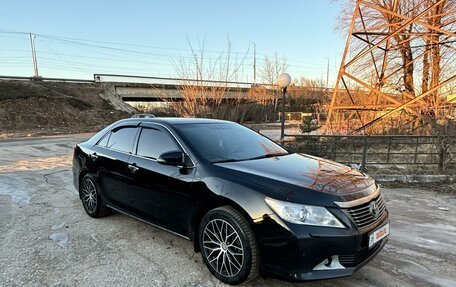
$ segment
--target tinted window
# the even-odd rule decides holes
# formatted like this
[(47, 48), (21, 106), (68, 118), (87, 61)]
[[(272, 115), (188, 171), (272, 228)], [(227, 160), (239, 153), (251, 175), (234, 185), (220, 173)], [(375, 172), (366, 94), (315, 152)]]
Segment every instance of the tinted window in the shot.
[(241, 125), (230, 123), (224, 123), (222, 124), (185, 124), (176, 126), (184, 135), (192, 146), (199, 152), (202, 157), (212, 162), (234, 161), (238, 161), (271, 156), (288, 154), (287, 151), (272, 141), (253, 131)]
[(160, 130), (156, 129), (147, 128), (143, 128), (139, 140), (137, 150), (137, 155), (143, 156), (156, 159), (162, 154), (166, 152), (180, 150), (179, 146), (174, 139), (168, 132), (164, 132)]
[(116, 150), (124, 152), (131, 152), (137, 129), (136, 127), (130, 127), (128, 128), (122, 128), (118, 130), (112, 131), (108, 141), (107, 147)]
[(108, 140), (110, 135), (110, 132), (102, 138), (98, 143), (97, 145), (102, 147), (106, 147), (107, 145)]

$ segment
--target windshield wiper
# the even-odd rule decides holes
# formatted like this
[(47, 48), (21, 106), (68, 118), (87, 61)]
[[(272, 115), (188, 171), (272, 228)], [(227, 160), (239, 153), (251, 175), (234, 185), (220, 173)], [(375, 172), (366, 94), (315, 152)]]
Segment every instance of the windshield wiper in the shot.
[(271, 154), (266, 154), (250, 158), (246, 159), (243, 160), (253, 160), (265, 158), (277, 157), (278, 156), (288, 155), (290, 153), (269, 153)]
[(253, 160), (267, 158), (275, 157), (280, 156), (287, 155), (290, 153), (273, 153), (269, 154), (266, 154), (250, 158), (238, 159), (228, 159), (220, 160), (212, 162), (213, 163), (222, 163), (235, 162)]
[(254, 157), (253, 157), (245, 160), (253, 160), (265, 158), (277, 157), (278, 156), (288, 155), (288, 153), (273, 153), (269, 154), (265, 154), (260, 156)]

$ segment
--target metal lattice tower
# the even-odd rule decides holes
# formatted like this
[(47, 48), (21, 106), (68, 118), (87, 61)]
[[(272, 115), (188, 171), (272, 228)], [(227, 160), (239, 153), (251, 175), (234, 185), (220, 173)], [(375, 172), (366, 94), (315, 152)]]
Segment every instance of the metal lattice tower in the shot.
[(456, 76), (456, 32), (456, 0), (358, 0), (355, 5), (348, 36), (327, 117), (326, 130), (337, 130), (342, 123), (347, 133), (365, 132), (368, 128), (385, 119), (397, 116), (403, 112), (411, 118), (423, 119), (431, 113), (436, 113), (432, 110), (442, 98), (442, 94), (449, 92), (449, 86), (454, 87)]

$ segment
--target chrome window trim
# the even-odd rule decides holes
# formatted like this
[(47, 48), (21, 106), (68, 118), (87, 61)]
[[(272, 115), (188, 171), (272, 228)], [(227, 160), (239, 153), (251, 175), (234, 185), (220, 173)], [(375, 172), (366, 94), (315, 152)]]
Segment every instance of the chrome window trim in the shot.
[(341, 208), (350, 208), (356, 206), (361, 205), (368, 202), (377, 197), (380, 193), (380, 188), (377, 187), (376, 191), (373, 193), (362, 198), (351, 201), (343, 202), (337, 202), (335, 201), (334, 203)]
[(146, 160), (150, 160), (156, 162), (157, 162), (157, 159), (145, 156), (143, 156), (136, 154), (131, 154), (131, 156), (132, 156)]
[[(98, 146), (96, 147), (98, 147), (106, 150), (115, 152), (124, 154), (130, 156), (134, 154), (130, 152), (127, 152), (129, 153), (122, 151), (106, 147)], [(103, 154), (100, 154), (100, 155), (113, 159), (115, 158), (113, 158)]]

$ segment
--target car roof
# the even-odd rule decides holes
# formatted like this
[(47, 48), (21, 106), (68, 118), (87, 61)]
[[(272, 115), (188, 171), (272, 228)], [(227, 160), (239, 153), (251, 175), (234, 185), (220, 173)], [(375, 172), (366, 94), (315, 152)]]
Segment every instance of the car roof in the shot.
[(234, 123), (234, 122), (222, 120), (215, 119), (201, 118), (188, 118), (168, 117), (157, 117), (153, 118), (131, 118), (122, 120), (122, 122), (128, 123), (129, 121), (133, 121), (137, 122), (139, 120), (144, 123), (166, 123), (171, 125), (190, 124), (215, 124), (230, 123)]

